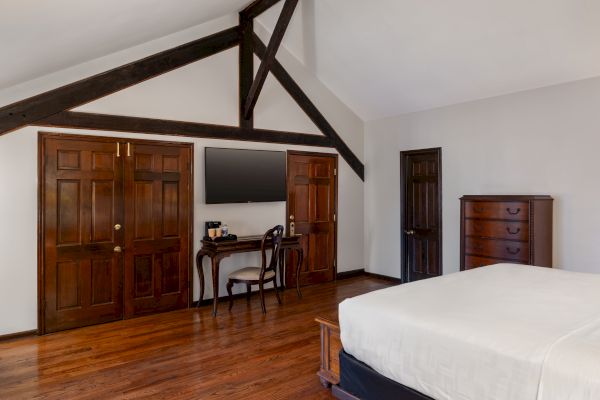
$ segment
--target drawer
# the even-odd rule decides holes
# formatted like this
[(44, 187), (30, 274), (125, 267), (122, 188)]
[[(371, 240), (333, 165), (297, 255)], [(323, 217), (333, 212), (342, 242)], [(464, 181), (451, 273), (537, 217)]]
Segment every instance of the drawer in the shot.
[(529, 222), (516, 222), (504, 221), (488, 220), (466, 219), (465, 222), (465, 236), (476, 236), (492, 238), (529, 241)]
[(467, 218), (496, 219), (522, 221), (527, 221), (529, 218), (529, 202), (493, 202), (471, 201), (466, 201), (464, 206), (465, 216)]
[(491, 258), (475, 256), (465, 256), (464, 270), (467, 270), (477, 268), (484, 266), (507, 262), (521, 264), (513, 260), (502, 260)]
[(509, 260), (513, 260), (527, 262), (529, 259), (529, 244), (525, 242), (509, 241), (505, 240), (485, 239), (468, 237), (465, 240), (465, 253), (467, 254), (492, 257)]

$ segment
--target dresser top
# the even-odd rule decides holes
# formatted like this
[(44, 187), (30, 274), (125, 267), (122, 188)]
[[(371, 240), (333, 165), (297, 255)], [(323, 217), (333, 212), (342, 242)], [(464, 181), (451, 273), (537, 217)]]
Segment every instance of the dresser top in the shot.
[(547, 200), (551, 201), (554, 199), (548, 195), (464, 195), (459, 199), (463, 200), (482, 201), (518, 201), (541, 200)]

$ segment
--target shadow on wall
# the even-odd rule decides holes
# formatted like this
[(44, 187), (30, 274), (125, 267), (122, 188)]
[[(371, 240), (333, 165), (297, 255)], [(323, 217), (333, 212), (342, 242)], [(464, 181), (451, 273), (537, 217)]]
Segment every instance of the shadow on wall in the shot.
[(302, 3), (302, 12), (303, 34), (304, 56), (305, 67), (311, 72), (316, 75), (316, 25), (315, 21), (316, 17), (315, 12), (315, 0), (304, 0)]

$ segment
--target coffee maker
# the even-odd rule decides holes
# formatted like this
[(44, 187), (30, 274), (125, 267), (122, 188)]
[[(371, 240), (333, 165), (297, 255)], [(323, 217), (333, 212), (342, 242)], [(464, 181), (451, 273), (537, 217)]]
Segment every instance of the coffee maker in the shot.
[(206, 221), (205, 224), (205, 237), (207, 237), (209, 236), (208, 231), (209, 233), (209, 229), (215, 229), (220, 227), (221, 225), (221, 221)]

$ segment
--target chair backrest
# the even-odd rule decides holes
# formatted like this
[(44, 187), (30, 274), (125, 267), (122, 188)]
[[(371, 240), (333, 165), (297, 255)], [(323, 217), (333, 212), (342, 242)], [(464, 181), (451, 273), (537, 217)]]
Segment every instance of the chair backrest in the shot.
[[(267, 231), (263, 237), (261, 245), (262, 260), (261, 273), (261, 279), (263, 278), (266, 271), (272, 270), (276, 272), (280, 253), (280, 249), (284, 231), (284, 227), (281, 225), (277, 225)], [(267, 250), (272, 248), (271, 257), (267, 264)]]

